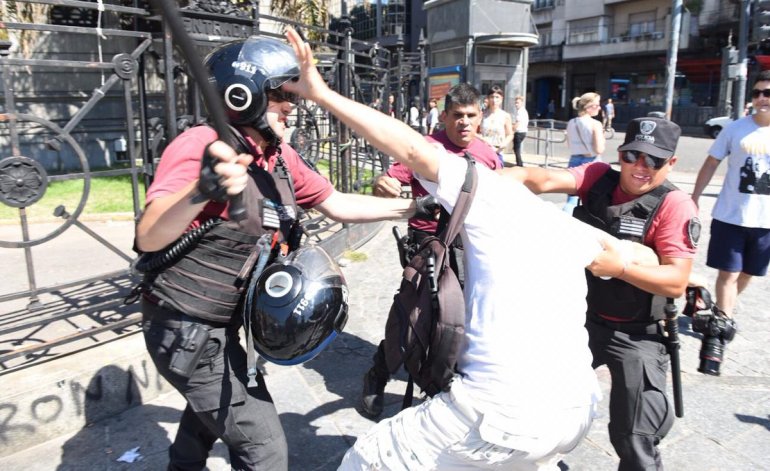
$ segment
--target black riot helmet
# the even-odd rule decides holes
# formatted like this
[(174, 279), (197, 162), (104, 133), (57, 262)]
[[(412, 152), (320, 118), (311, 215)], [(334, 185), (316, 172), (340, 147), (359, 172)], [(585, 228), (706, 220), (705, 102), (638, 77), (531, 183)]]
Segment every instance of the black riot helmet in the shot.
[(229, 121), (235, 125), (248, 125), (254, 127), (269, 144), (276, 146), (280, 144), (280, 139), (268, 124), (265, 116), (268, 100), (267, 94), (269, 90), (278, 90), (283, 84), (299, 76), (299, 68), (293, 49), (287, 44), (277, 39), (256, 36), (243, 40), (239, 40), (225, 44), (217, 48), (208, 55), (205, 62), (214, 86), (223, 98)]
[(348, 306), (348, 289), (343, 275), (339, 267), (324, 250), (316, 246), (305, 246), (292, 253), (283, 261), (270, 266), (259, 277), (249, 313), (251, 329), (254, 345), (258, 353), (267, 360), (280, 365), (295, 365), (312, 359), (326, 347), (342, 330), (347, 320)]

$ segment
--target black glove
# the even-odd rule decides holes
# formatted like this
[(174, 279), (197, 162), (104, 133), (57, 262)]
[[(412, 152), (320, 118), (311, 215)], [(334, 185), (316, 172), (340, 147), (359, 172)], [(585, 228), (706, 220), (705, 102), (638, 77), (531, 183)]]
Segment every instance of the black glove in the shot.
[(198, 190), (204, 198), (220, 203), (228, 202), (228, 196), (226, 188), (221, 184), (219, 175), (215, 172), (214, 167), (218, 162), (218, 159), (210, 155), (209, 149), (210, 145), (205, 148), (201, 163), (200, 177), (198, 184)]
[(435, 221), (439, 214), (441, 207), (437, 199), (433, 196), (429, 195), (414, 198), (416, 205), (416, 211), (413, 217), (420, 219)]
[(707, 310), (711, 311), (714, 305), (710, 293), (705, 287), (688, 287), (686, 289), (685, 296), (686, 304), (683, 310), (683, 314), (692, 317), (696, 312)]

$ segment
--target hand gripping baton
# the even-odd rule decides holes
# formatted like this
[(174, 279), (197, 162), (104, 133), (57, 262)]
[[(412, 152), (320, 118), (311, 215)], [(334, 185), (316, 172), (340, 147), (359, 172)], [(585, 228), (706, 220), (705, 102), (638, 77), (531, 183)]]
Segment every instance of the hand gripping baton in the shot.
[(682, 418), (684, 414), (683, 405), (680, 362), (679, 351), (680, 345), (678, 335), (677, 310), (673, 298), (668, 298), (664, 310), (666, 315), (665, 326), (666, 347), (670, 358), (672, 378), (672, 387), (674, 400), (675, 417)]
[[(171, 0), (150, 0), (159, 9), (164, 20), (170, 29), (174, 40), (178, 45), (183, 56), (187, 61), (193, 78), (200, 88), (203, 96), (203, 100), (213, 122), (213, 126), (221, 140), (237, 149), (236, 144), (227, 123), (225, 111), (220, 97), (208, 79), (208, 75), (191, 38), (184, 28), (176, 3)], [(230, 197), (228, 212), (230, 220), (241, 220), (246, 216), (241, 193)]]

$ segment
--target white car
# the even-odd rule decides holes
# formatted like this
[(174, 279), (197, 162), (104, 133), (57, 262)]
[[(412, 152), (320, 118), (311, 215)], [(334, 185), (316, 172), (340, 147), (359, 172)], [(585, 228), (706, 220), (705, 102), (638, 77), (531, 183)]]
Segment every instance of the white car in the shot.
[(719, 117), (712, 118), (706, 121), (704, 125), (704, 130), (706, 134), (715, 139), (721, 131), (725, 126), (734, 120), (728, 116), (723, 116)]

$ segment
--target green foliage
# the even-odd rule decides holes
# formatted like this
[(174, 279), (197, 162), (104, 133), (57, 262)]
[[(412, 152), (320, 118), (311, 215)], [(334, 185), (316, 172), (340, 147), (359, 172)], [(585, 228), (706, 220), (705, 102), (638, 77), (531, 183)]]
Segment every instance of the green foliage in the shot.
[[(271, 0), (271, 8), (275, 14), (294, 21), (323, 29), (328, 29), (329, 23), (329, 0)], [(315, 40), (323, 40), (321, 33), (311, 30), (307, 32), (308, 39)]]
[[(133, 217), (133, 203), (131, 179), (129, 175), (116, 176), (92, 178), (88, 198), (82, 214), (88, 216), (98, 214), (113, 213), (123, 213)], [(27, 217), (31, 220), (53, 220), (53, 210), (60, 205), (64, 205), (67, 211), (71, 213), (75, 211), (82, 197), (84, 188), (84, 179), (50, 182), (42, 199), (26, 209)], [(15, 223), (19, 221), (19, 209), (0, 204), (0, 220), (4, 223)], [(144, 204), (144, 188), (140, 183), (139, 190), (139, 203), (140, 209)]]

